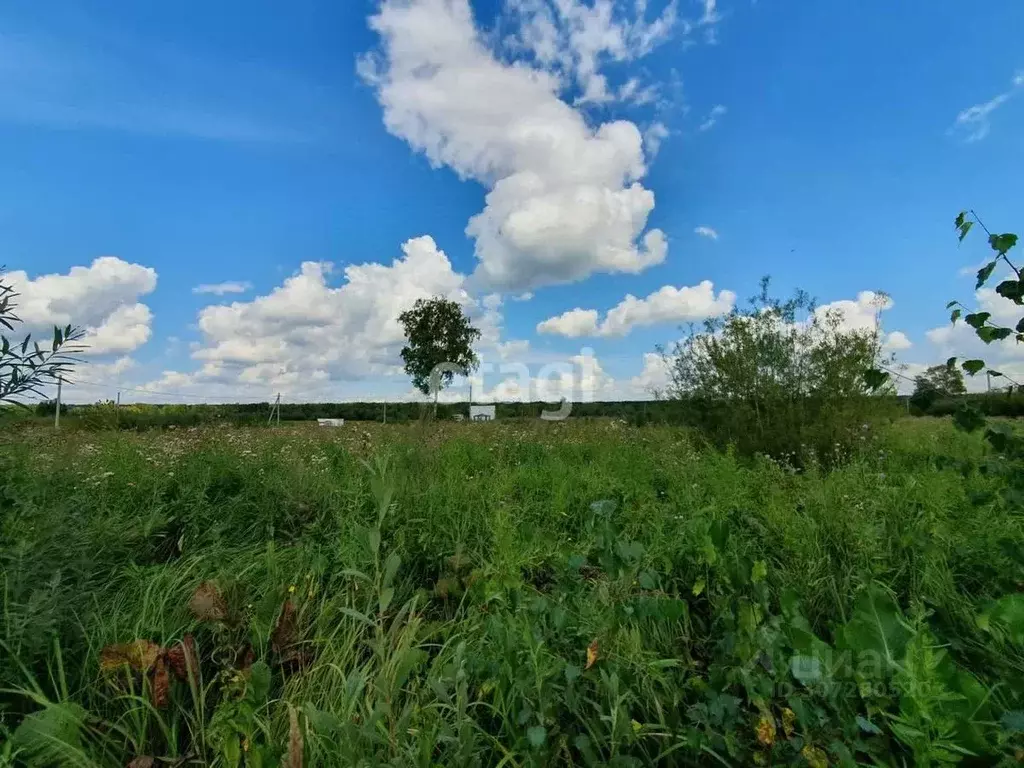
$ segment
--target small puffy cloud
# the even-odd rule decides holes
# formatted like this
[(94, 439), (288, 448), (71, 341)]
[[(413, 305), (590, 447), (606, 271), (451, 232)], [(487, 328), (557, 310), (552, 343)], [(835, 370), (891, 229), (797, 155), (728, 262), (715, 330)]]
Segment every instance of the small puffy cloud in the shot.
[(722, 290), (716, 296), (712, 281), (704, 281), (696, 286), (685, 286), (681, 287), (665, 286), (644, 298), (628, 295), (617, 305), (607, 312), (603, 322), (599, 322), (598, 311), (578, 308), (541, 322), (536, 328), (539, 333), (557, 334), (568, 337), (591, 336), (619, 337), (627, 335), (633, 328), (671, 322), (690, 322), (724, 314), (732, 310), (736, 297), (732, 291)]
[(88, 346), (82, 354), (95, 356), (133, 351), (150, 339), (152, 314), (148, 307), (137, 300), (142, 296), (150, 293), (156, 288), (157, 274), (154, 269), (108, 256), (95, 259), (90, 266), (74, 266), (65, 274), (49, 274), (30, 279), (25, 271), (12, 271), (4, 278), (18, 292), (16, 313), (23, 320), (25, 331), (46, 335), (56, 325), (61, 327), (70, 324), (83, 328), (86, 333), (83, 343)]
[[(486, 288), (520, 293), (543, 285), (576, 281), (598, 272), (635, 274), (666, 259), (667, 241), (661, 230), (646, 228), (655, 197), (640, 181), (646, 173), (642, 134), (634, 123), (619, 119), (592, 126), (582, 112), (559, 97), (563, 84), (557, 72), (523, 61), (508, 62), (492, 50), (476, 26), (467, 0), (383, 0), (369, 24), (381, 39), (381, 50), (360, 60), (360, 72), (371, 85), (383, 110), (386, 128), (438, 166), (445, 165), (464, 178), (473, 178), (487, 187), (484, 209), (470, 219), (466, 231), (474, 240), (478, 264), (473, 280)], [(619, 41), (592, 38), (596, 30), (607, 29), (603, 2), (590, 6), (566, 0), (557, 4), (557, 13), (574, 41), (568, 54), (573, 74), (595, 100), (602, 92), (601, 80), (590, 62), (602, 52), (618, 49)], [(537, 62), (554, 61), (567, 54), (560, 33), (553, 38), (541, 20), (529, 40)], [(623, 41), (640, 51), (655, 44), (662, 34), (656, 21), (635, 30), (635, 42)], [(555, 18), (552, 8), (523, 1), (516, 6), (537, 11), (541, 19)]]
[(719, 119), (727, 113), (727, 109), (724, 105), (718, 104), (713, 107), (705, 118), (698, 127), (698, 130), (702, 132), (709, 130), (715, 126)]
[(252, 288), (252, 284), (247, 281), (227, 281), (222, 283), (210, 284), (201, 284), (196, 286), (191, 290), (195, 294), (210, 294), (220, 296), (228, 294), (238, 294), (246, 292)]
[(599, 314), (597, 310), (589, 309), (575, 308), (555, 317), (549, 318), (538, 324), (536, 328), (537, 332), (543, 334), (559, 335), (572, 338), (597, 335)]
[(647, 150), (648, 157), (653, 158), (659, 151), (664, 140), (669, 137), (670, 133), (669, 129), (661, 121), (656, 121), (649, 126), (644, 134), (644, 145)]
[(659, 353), (644, 353), (643, 358), (643, 366), (640, 374), (630, 379), (630, 390), (638, 396), (646, 395), (652, 395), (664, 392), (671, 381), (670, 370), (670, 362)]
[(898, 331), (893, 331), (885, 336), (883, 343), (883, 347), (886, 351), (890, 351), (894, 352), (908, 349), (912, 347), (912, 343), (905, 333)]
[(713, 228), (706, 226), (697, 226), (694, 231), (697, 235), (713, 240), (717, 240), (719, 237), (718, 232)]
[(861, 291), (855, 300), (839, 300), (819, 306), (815, 309), (815, 315), (822, 320), (829, 316), (838, 317), (840, 321), (838, 326), (840, 330), (849, 331), (859, 331), (875, 329), (878, 325), (878, 319), (881, 312), (891, 309), (894, 304), (891, 298), (884, 293), (872, 291)]

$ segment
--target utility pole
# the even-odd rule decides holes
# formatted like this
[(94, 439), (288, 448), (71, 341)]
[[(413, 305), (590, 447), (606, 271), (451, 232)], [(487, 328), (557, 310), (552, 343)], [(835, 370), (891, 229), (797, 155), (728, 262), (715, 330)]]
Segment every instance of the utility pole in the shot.
[(272, 404), (270, 414), (268, 420), (268, 424), (273, 423), (276, 410), (276, 420), (278, 427), (280, 423), (280, 393), (278, 393), (275, 400), (274, 404)]
[(61, 405), (62, 383), (62, 378), (58, 376), (58, 383), (56, 403), (55, 420), (54, 425), (55, 429), (59, 429), (59, 425)]

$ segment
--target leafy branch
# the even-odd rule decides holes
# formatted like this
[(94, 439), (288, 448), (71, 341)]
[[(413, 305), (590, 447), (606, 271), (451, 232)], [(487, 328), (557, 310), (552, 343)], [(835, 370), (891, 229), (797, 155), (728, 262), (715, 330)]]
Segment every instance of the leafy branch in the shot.
[[(67, 376), (77, 361), (75, 355), (86, 348), (79, 343), (84, 336), (84, 330), (69, 324), (63, 328), (54, 326), (52, 339), (42, 347), (38, 341), (33, 341), (31, 332), (19, 343), (0, 333), (0, 403), (12, 403), (21, 404), (22, 399), (29, 396), (42, 396), (44, 388)], [(3, 271), (0, 267), (0, 325), (7, 331), (13, 331), (22, 321), (15, 311), (17, 307), (16, 300), (19, 295), (11, 285), (3, 281)]]

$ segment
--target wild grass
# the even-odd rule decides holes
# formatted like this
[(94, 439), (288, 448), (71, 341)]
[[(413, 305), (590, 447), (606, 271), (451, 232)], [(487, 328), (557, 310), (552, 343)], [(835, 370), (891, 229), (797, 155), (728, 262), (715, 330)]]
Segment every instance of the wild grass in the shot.
[[(223, 427), (144, 433), (24, 430), (0, 437), (0, 761), (37, 765), (395, 765), (407, 766), (864, 764), (895, 765), (1011, 761), (1024, 744), (1024, 603), (1024, 520), (999, 494), (999, 480), (983, 471), (988, 454), (981, 438), (957, 432), (945, 421), (900, 421), (830, 472), (704, 449), (679, 428), (629, 427), (617, 422), (258, 429)], [(123, 645), (140, 640), (149, 657), (139, 662)], [(175, 656), (187, 660), (180, 675), (168, 672)]]

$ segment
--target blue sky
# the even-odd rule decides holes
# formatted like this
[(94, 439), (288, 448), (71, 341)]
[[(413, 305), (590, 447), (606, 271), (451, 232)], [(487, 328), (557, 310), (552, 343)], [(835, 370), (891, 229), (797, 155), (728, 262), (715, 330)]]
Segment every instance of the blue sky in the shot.
[[(951, 223), (956, 211), (972, 206), (993, 230), (1019, 230), (1019, 176), (1024, 151), (1024, 58), (992, 31), (1024, 28), (1024, 5), (1010, 0), (980, 4), (883, 2), (519, 0), (470, 3), (458, 0), (242, 2), (151, 4), (9, 0), (0, 11), (0, 258), (22, 291), (29, 326), (70, 319), (91, 327), (95, 341), (75, 392), (84, 400), (123, 391), (123, 399), (265, 399), (278, 391), (295, 400), (407, 397), (408, 380), (398, 372), (394, 316), (424, 292), (456, 296), (483, 327), (485, 360), (530, 374), (593, 350), (601, 397), (643, 397), (660, 374), (650, 352), (677, 337), (680, 324), (724, 309), (754, 292), (759, 276), (771, 273), (780, 292), (802, 286), (825, 303), (847, 301), (853, 323), (865, 311), (864, 291), (885, 290), (894, 304), (881, 317), (908, 372), (972, 347), (968, 335), (944, 328), (946, 300), (971, 297), (973, 281), (961, 271), (986, 257), (981, 238), (957, 247)], [(482, 388), (505, 396), (498, 371), (486, 376)], [(1024, 358), (1006, 346), (1007, 370)], [(198, 286), (219, 286), (235, 293), (194, 292)]]

